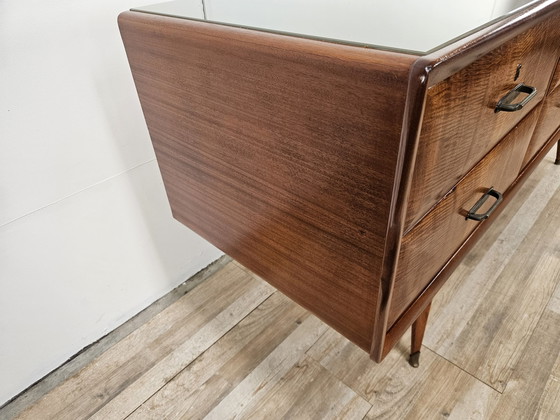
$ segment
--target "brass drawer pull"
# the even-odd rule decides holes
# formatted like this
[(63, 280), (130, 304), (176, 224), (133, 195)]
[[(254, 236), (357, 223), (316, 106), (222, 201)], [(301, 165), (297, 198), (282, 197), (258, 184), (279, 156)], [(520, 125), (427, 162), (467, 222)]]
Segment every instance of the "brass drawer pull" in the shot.
[[(469, 211), (465, 219), (469, 219), (477, 221), (482, 221), (488, 218), (492, 212), (496, 209), (498, 205), (502, 202), (503, 198), (502, 194), (491, 187), (475, 204)], [(497, 199), (492, 206), (484, 213), (477, 214), (476, 212), (486, 201), (490, 196), (491, 196)]]
[[(529, 101), (535, 97), (537, 93), (537, 88), (520, 83), (503, 97), (499, 100), (497, 104), (495, 109), (495, 113), (502, 111), (509, 112), (514, 112), (522, 109)], [(528, 95), (522, 101), (515, 103), (510, 103), (515, 100), (520, 93), (525, 93)]]

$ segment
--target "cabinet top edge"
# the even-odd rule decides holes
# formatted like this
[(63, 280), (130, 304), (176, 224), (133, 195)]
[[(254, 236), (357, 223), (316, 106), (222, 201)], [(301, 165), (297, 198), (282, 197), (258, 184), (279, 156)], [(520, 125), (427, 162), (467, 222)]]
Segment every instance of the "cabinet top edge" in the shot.
[(290, 36), (267, 31), (256, 31), (229, 25), (215, 24), (192, 19), (182, 19), (133, 11), (126, 11), (119, 14), (118, 21), (120, 31), (123, 38), (129, 32), (129, 28), (142, 26), (141, 31), (153, 31), (160, 32), (164, 27), (166, 31), (189, 31), (192, 37), (203, 38), (211, 42), (225, 42), (233, 46), (237, 44), (246, 48), (259, 50), (260, 47), (268, 47), (271, 53), (286, 54), (304, 54), (308, 57), (330, 57), (336, 60), (341, 60), (348, 66), (364, 66), (369, 68), (373, 71), (379, 71), (389, 74), (391, 78), (400, 80), (406, 85), (411, 66), (419, 57), (394, 51), (371, 49), (313, 39)]
[(495, 3), (468, 4), (450, 3), (424, 5), (414, 2), (407, 4), (389, 2), (357, 3), (352, 7), (336, 1), (314, 5), (313, 1), (292, 5), (289, 0), (287, 4), (252, 2), (248, 0), (204, 0), (196, 7), (182, 0), (133, 8), (131, 11), (225, 26), (236, 27), (258, 32), (267, 32), (295, 38), (307, 38), (337, 44), (349, 45), (374, 50), (383, 50), (420, 57), (427, 56), (464, 41), (476, 34), (484, 34), (490, 27), (502, 26), (511, 19), (548, 5), (558, 3), (558, 0), (521, 0), (507, 4)]
[(423, 73), (427, 80), (428, 88), (444, 80), (502, 44), (510, 40), (529, 28), (545, 20), (553, 13), (560, 13), (560, 1), (554, 0), (548, 0), (531, 5), (504, 19), (493, 23), (465, 37), (449, 43), (418, 58), (415, 65), (423, 68)]

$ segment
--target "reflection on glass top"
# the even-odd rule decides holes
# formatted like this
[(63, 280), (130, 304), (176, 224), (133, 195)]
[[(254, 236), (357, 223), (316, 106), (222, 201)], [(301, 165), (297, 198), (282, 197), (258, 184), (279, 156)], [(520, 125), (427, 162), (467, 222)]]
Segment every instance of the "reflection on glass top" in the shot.
[(345, 43), (355, 43), (390, 49), (419, 53), (425, 53), (530, 3), (535, 3), (539, 0), (384, 0), (182, 0), (135, 8), (133, 10), (208, 21), (269, 31), (287, 33), (307, 37), (317, 37)]

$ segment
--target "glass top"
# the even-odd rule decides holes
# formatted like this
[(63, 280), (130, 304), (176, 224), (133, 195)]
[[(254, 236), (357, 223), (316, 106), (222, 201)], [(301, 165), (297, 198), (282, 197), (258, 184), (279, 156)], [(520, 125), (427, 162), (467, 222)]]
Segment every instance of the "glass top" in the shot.
[(178, 0), (169, 2), (135, 8), (131, 10), (212, 22), (304, 37), (324, 39), (329, 41), (367, 46), (384, 49), (403, 51), (415, 54), (425, 54), (492, 22), (497, 20), (530, 3), (535, 3), (541, 0), (472, 0), (466, 1), (450, 0), (280, 0)]

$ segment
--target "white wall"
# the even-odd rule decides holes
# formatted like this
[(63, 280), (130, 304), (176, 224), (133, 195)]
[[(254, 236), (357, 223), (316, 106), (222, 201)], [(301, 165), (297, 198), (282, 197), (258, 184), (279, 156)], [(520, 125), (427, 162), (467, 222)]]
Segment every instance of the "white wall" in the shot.
[(493, 18), (498, 17), (513, 10), (524, 6), (534, 0), (494, 0), (494, 9), (492, 15)]
[(487, 22), (492, 11), (493, 1), (485, 0), (456, 1), (450, 0), (430, 0), (426, 1), (412, 0), (268, 0), (205, 0), (207, 16), (209, 20), (233, 22), (248, 26), (263, 27), (289, 32), (320, 36), (330, 38), (412, 50), (427, 51), (439, 45)]
[[(356, 42), (408, 50), (427, 51), (487, 23), (491, 20), (525, 4), (533, 0), (479, 0), (461, 1), (439, 0), (420, 1), (415, 0), (334, 0), (200, 0), (205, 3), (206, 18), (211, 21), (222, 22), (237, 25)], [(155, 4), (142, 8), (145, 10), (180, 16), (192, 16), (191, 11), (185, 7), (185, 0), (176, 0), (170, 2)]]
[[(220, 252), (172, 219), (118, 31), (116, 19), (119, 12), (142, 4), (142, 0), (1, 0), (0, 5), (0, 405), (61, 364), (68, 358), (122, 323), (219, 256)], [(185, 0), (201, 16), (200, 1)]]

